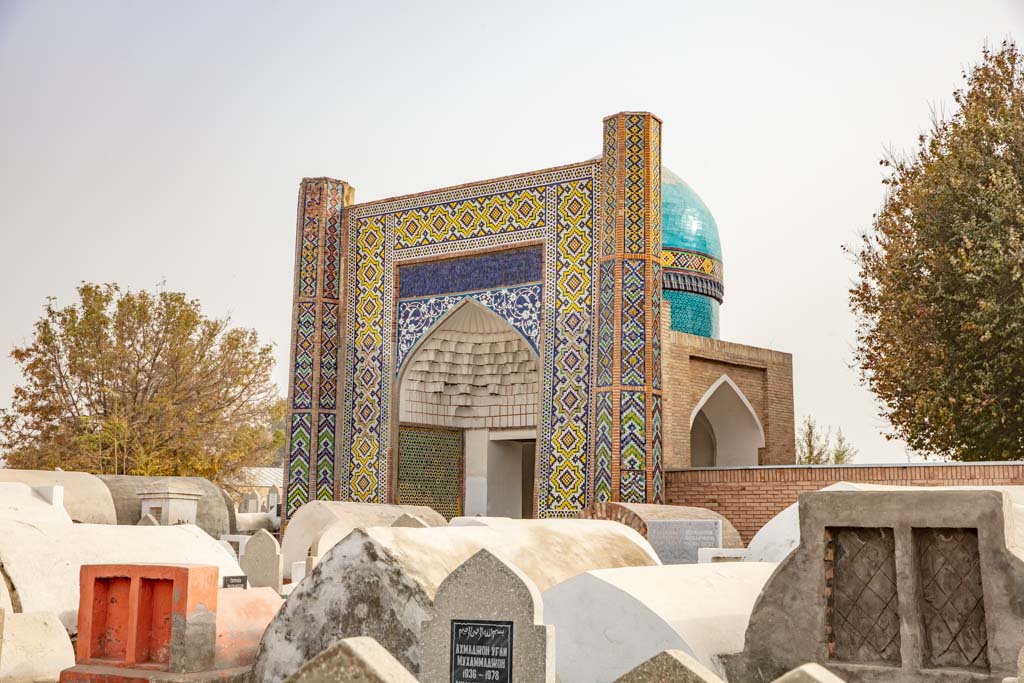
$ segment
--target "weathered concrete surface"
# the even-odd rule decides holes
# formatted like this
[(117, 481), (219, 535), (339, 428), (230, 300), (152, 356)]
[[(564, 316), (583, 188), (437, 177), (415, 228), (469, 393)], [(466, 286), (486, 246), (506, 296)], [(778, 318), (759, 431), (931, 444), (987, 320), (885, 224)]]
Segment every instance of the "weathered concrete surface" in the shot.
[(269, 587), (279, 594), (281, 590), (283, 570), (280, 545), (275, 537), (265, 530), (260, 530), (247, 542), (240, 560), (241, 567), (248, 578), (250, 585), (254, 587)]
[(617, 679), (615, 683), (725, 683), (721, 678), (713, 673), (685, 652), (677, 650), (667, 650), (649, 659)]
[(648, 536), (646, 524), (650, 521), (703, 520), (720, 520), (722, 524), (722, 548), (743, 548), (744, 544), (738, 532), (729, 520), (720, 514), (705, 508), (670, 505), (613, 502), (595, 503), (579, 514), (579, 518), (596, 519), (606, 519), (620, 522), (629, 526), (646, 538)]
[[(760, 562), (780, 562), (799, 545), (800, 529), (798, 503), (794, 503), (783, 510), (765, 524), (753, 537), (747, 547), (745, 561)], [(826, 491), (863, 490), (869, 489), (868, 485), (844, 482), (838, 482), (820, 490)]]
[(0, 520), (18, 520), (28, 523), (44, 523), (69, 525), (73, 522), (63, 506), (56, 506), (50, 503), (34, 489), (28, 485), (18, 482), (0, 482)]
[(75, 654), (68, 634), (55, 614), (43, 612), (28, 614), (15, 614), (0, 608), (0, 681), (58, 681), (62, 669), (75, 665)]
[(219, 589), (217, 596), (215, 669), (227, 669), (237, 667), (251, 667), (260, 641), (267, 626), (280, 609), (284, 601), (274, 589), (267, 587), (259, 587), (246, 590), (232, 589)]
[(767, 563), (722, 563), (609, 569), (587, 572), (570, 578), (544, 592), (545, 621), (556, 628), (558, 676), (563, 683), (590, 683), (611, 681), (665, 650), (682, 650), (720, 677), (723, 673), (718, 658), (720, 654), (738, 652), (742, 647), (747, 621), (759, 594), (777, 565)]
[(218, 540), (222, 535), (235, 533), (234, 508), (226, 494), (218, 487), (207, 479), (196, 477), (151, 477), (120, 475), (100, 475), (99, 479), (106, 485), (115, 507), (117, 524), (126, 525), (135, 525), (140, 521), (142, 514), (142, 503), (139, 497), (139, 493), (152, 486), (170, 482), (178, 489), (189, 490), (200, 496), (197, 509), (196, 525)]
[(429, 507), (423, 506), (389, 505), (365, 503), (324, 501), (311, 501), (303, 506), (290, 518), (282, 540), (282, 552), (286, 578), (291, 578), (291, 568), (295, 562), (304, 562), (307, 556), (312, 555), (315, 559), (314, 563), (354, 529), (379, 526), (390, 526), (404, 514), (414, 515), (430, 526), (445, 526), (445, 519)]
[(843, 679), (840, 678), (823, 667), (814, 663), (808, 663), (793, 670), (776, 679), (772, 683), (844, 683)]
[[(20, 482), (34, 488), (46, 486), (61, 485), (64, 489), (63, 505), (74, 522), (96, 524), (118, 524), (113, 500), (109, 491), (100, 478), (88, 473), (32, 470), (23, 470), (0, 468), (0, 482)], [(135, 519), (132, 524), (139, 520)]]
[(514, 564), (542, 590), (589, 569), (631, 566), (650, 566), (658, 563), (654, 550), (634, 531), (618, 523), (590, 520), (522, 520), (515, 524), (496, 527), (376, 528), (356, 529), (324, 556), (311, 575), (298, 585), (266, 632), (257, 655), (255, 674), (261, 683), (281, 682), (307, 661), (343, 638), (360, 635), (372, 636), (414, 674), (418, 673), (421, 659), (419, 641), (422, 623), (431, 615), (433, 599), (444, 578), (484, 546)]
[(505, 562), (485, 548), (480, 550), (458, 567), (443, 581), (436, 594), (432, 618), (424, 624), (421, 639), (421, 668), (419, 679), (424, 683), (448, 683), (451, 677), (453, 620), (467, 620), (491, 622), (511, 622), (512, 649), (505, 657), (492, 655), (504, 660), (510, 655), (513, 679), (519, 683), (556, 683), (554, 629), (543, 622), (543, 605), (540, 593), (533, 581), (514, 565)]
[(416, 679), (385, 649), (371, 637), (353, 637), (344, 639), (324, 651), (300, 668), (297, 672), (287, 679), (287, 683), (336, 683), (340, 682), (357, 683), (415, 683)]
[[(823, 491), (802, 494), (799, 501), (800, 545), (781, 563), (757, 601), (746, 632), (743, 652), (725, 659), (730, 680), (767, 682), (804, 663), (815, 662), (850, 682), (975, 681), (998, 682), (1017, 673), (1017, 659), (1024, 641), (1024, 549), (1021, 537), (1024, 490), (1020, 487), (992, 488), (943, 488), (871, 487), (867, 490)], [(892, 634), (881, 641), (892, 660), (884, 667), (876, 656), (850, 655), (830, 656), (830, 648), (839, 652), (842, 622), (832, 623), (833, 616), (860, 603), (858, 595), (842, 599), (844, 582), (862, 574), (873, 582), (870, 596), (896, 594), (886, 602), (893, 613), (877, 616), (869, 609), (868, 622), (887, 626)], [(968, 637), (984, 637), (982, 654), (988, 665), (971, 668), (925, 663), (931, 651), (924, 616), (947, 605), (962, 607), (964, 599), (976, 606), (967, 613), (984, 610), (984, 619), (963, 631)], [(881, 540), (863, 556), (864, 566), (840, 570), (840, 558), (861, 555), (841, 550), (835, 534), (878, 536)], [(977, 540), (954, 549), (955, 555), (933, 561), (924, 542), (937, 534), (961, 534)], [(977, 588), (971, 589), (970, 581), (953, 576), (949, 600), (928, 598), (932, 586), (948, 583), (939, 575), (947, 565), (954, 570), (963, 563)], [(957, 634), (961, 629), (955, 616), (947, 629)], [(980, 595), (959, 592), (975, 589)]]
[(0, 520), (0, 570), (9, 580), (21, 612), (55, 612), (71, 634), (77, 633), (80, 570), (83, 565), (117, 563), (145, 563), (170, 564), (189, 562), (211, 564), (218, 568), (221, 576), (242, 574), (241, 568), (215, 540), (196, 526), (151, 527), (80, 524), (65, 525), (35, 524)]

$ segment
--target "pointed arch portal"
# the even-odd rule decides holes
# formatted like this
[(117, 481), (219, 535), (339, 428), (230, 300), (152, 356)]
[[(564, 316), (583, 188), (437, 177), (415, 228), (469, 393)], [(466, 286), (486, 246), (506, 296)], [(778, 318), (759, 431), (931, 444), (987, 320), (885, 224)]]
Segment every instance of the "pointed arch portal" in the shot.
[(456, 515), (531, 517), (533, 512), (536, 440), (540, 389), (540, 360), (531, 341), (507, 321), (476, 300), (467, 297), (452, 307), (411, 347), (398, 374), (397, 420), (398, 448), (394, 487), (398, 503), (430, 505), (450, 518)]
[(742, 391), (728, 375), (722, 375), (704, 394), (691, 413), (690, 424), (691, 466), (696, 467), (748, 467), (758, 465), (758, 450), (766, 445), (764, 431), (755, 411)]

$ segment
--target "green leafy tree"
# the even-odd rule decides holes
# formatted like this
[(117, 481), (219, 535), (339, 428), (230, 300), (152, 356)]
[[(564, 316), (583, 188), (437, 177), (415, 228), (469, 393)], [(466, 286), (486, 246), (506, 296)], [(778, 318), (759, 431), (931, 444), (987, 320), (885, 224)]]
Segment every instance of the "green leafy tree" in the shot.
[(915, 154), (882, 160), (888, 172), (886, 200), (855, 252), (860, 274), (851, 292), (851, 305), (858, 318), (857, 360), (865, 382), (880, 399), (883, 413), (894, 429), (887, 437), (903, 438), (914, 451), (962, 460), (998, 460), (1024, 457), (1024, 60), (1014, 44), (1006, 41), (998, 50), (985, 49), (980, 63), (963, 73), (967, 86), (954, 92), (955, 111), (946, 118), (936, 118), (929, 132), (920, 136)]
[(21, 367), (23, 382), (15, 388), (12, 409), (0, 415), (0, 448), (9, 467), (76, 470), (112, 474), (202, 476), (220, 483), (245, 466), (269, 463), (284, 440), (283, 431), (272, 424), (281, 418), (281, 403), (271, 379), (273, 365), (272, 346), (260, 343), (255, 331), (231, 327), (229, 318), (211, 319), (203, 315), (199, 302), (175, 292), (123, 292), (117, 285), (83, 284), (78, 289), (78, 302), (61, 308), (50, 298), (29, 344), (14, 348), (11, 355)]
[(801, 425), (796, 444), (797, 458), (797, 464), (808, 465), (839, 464), (848, 464), (852, 461), (857, 451), (846, 439), (838, 428), (833, 442), (830, 428), (821, 429), (811, 417), (807, 415)]

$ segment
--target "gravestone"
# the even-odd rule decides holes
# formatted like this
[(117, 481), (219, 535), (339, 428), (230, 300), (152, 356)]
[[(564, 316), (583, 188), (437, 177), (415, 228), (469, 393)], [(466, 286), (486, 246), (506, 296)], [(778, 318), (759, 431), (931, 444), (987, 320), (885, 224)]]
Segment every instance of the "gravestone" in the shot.
[(280, 546), (276, 538), (266, 530), (258, 530), (247, 543), (240, 559), (240, 566), (248, 578), (250, 585), (254, 587), (269, 587), (280, 593), (282, 585), (283, 572)]
[(657, 553), (663, 564), (693, 564), (698, 562), (698, 548), (722, 548), (722, 521), (717, 520), (648, 520), (647, 525), (648, 529), (647, 538)]
[(647, 660), (617, 679), (615, 683), (724, 683), (723, 679), (716, 675), (695, 659), (681, 650), (666, 650)]
[(222, 588), (240, 588), (244, 589), (247, 588), (247, 576), (243, 575), (238, 576), (224, 576), (222, 580)]
[(361, 683), (415, 683), (415, 678), (384, 648), (375, 639), (368, 637), (351, 637), (342, 640), (319, 654), (304, 665), (285, 681), (288, 683), (334, 683), (338, 681), (357, 681)]
[(160, 526), (160, 522), (151, 514), (145, 514), (136, 525), (139, 526)]
[(391, 524), (392, 527), (417, 528), (428, 528), (428, 524), (420, 518), (410, 514), (404, 513)]
[(226, 551), (230, 553), (232, 560), (238, 562), (238, 555), (233, 545), (229, 542), (225, 540), (219, 540), (218, 542)]
[(239, 512), (244, 513), (254, 513), (259, 512), (259, 496), (253, 492), (249, 492), (244, 495), (239, 506)]
[(536, 585), (516, 567), (501, 560), (486, 549), (481, 549), (452, 572), (439, 586), (434, 602), (433, 617), (423, 625), (420, 642), (421, 662), (420, 681), (430, 683), (555, 683), (554, 628), (543, 624), (543, 601)]

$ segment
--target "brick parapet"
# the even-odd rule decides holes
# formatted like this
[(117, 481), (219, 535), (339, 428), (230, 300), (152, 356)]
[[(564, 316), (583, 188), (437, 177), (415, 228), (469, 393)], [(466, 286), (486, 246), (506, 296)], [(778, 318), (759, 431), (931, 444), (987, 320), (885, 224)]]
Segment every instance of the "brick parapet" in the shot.
[(797, 500), (800, 493), (817, 490), (840, 481), (882, 485), (926, 486), (997, 486), (1024, 485), (1024, 463), (938, 463), (932, 464), (824, 466), (792, 466), (741, 468), (674, 469), (666, 472), (666, 504), (703, 507), (722, 514), (737, 528), (745, 544), (770, 519)]

